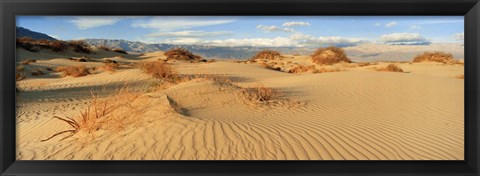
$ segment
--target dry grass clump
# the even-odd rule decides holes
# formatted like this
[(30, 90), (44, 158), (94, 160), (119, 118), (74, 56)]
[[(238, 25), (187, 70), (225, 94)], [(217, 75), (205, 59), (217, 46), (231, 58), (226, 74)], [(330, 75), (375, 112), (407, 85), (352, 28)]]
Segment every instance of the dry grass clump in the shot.
[(73, 40), (75, 41), (70, 41), (69, 40), (68, 45), (73, 48), (73, 51), (80, 53), (84, 53), (88, 54), (92, 52), (91, 51), (90, 45), (88, 45), (85, 41), (81, 40)]
[(208, 63), (212, 63), (217, 61), (215, 59), (211, 59), (206, 62)]
[(278, 52), (273, 50), (269, 50), (267, 49), (256, 53), (251, 59), (252, 60), (262, 59), (273, 60), (285, 58)]
[(153, 61), (149, 62), (143, 62), (139, 64), (140, 68), (147, 74), (148, 74), (157, 79), (171, 78), (175, 77), (175, 76), (177, 73), (175, 69), (167, 63), (163, 61)]
[(126, 51), (120, 48), (116, 48), (111, 51), (119, 53), (124, 54), (128, 54)]
[(422, 54), (420, 54), (413, 58), (413, 62), (437, 62), (447, 64), (455, 64), (456, 62), (452, 54), (443, 52), (425, 52)]
[(16, 81), (20, 81), (21, 80), (26, 79), (26, 76), (22, 73), (16, 73)]
[(64, 66), (58, 67), (56, 68), (56, 72), (62, 72), (62, 77), (70, 76), (75, 77), (79, 77), (86, 76), (89, 74), (91, 74), (89, 70), (83, 65), (78, 65), (76, 66)]
[(314, 63), (322, 65), (329, 65), (342, 62), (351, 63), (351, 61), (346, 55), (343, 49), (333, 46), (329, 46), (331, 47), (322, 48), (318, 48), (311, 56)]
[(277, 67), (272, 65), (270, 65), (266, 63), (261, 63), (260, 66), (264, 68), (277, 71), (281, 71), (282, 70), (281, 67)]
[(302, 65), (299, 65), (289, 70), (288, 73), (300, 73), (309, 72), (309, 71), (314, 73), (318, 72), (318, 69), (316, 69), (315, 65), (306, 66)]
[(139, 97), (139, 93), (131, 91), (126, 87), (124, 87), (112, 93), (114, 95), (101, 99), (92, 92), (92, 97), (90, 103), (86, 109), (82, 110), (78, 116), (74, 118), (71, 118), (67, 116), (63, 117), (54, 116), (53, 118), (60, 120), (68, 124), (72, 128), (58, 132), (47, 138), (40, 141), (47, 141), (55, 137), (67, 133), (68, 135), (59, 140), (63, 140), (72, 136), (80, 132), (85, 132), (93, 137), (95, 132), (101, 129), (115, 129), (122, 128), (129, 124), (138, 120), (141, 115), (139, 115), (140, 109), (130, 106), (132, 101)]
[(39, 69), (35, 69), (31, 71), (31, 75), (34, 76), (40, 76), (44, 74), (45, 73), (41, 70)]
[(394, 64), (390, 64), (385, 67), (381, 68), (376, 68), (377, 71), (381, 71), (394, 72), (404, 72), (403, 69), (401, 69), (398, 65)]
[(281, 95), (281, 93), (271, 88), (260, 85), (261, 86), (256, 86), (247, 88), (243, 88), (242, 87), (241, 92), (248, 100), (256, 102), (267, 102), (271, 100), (279, 98)]
[(464, 75), (462, 74), (463, 75), (459, 75), (454, 78), (460, 79), (464, 79)]
[(30, 65), (31, 63), (35, 63), (38, 61), (31, 59), (27, 59), (29, 60), (22, 61), (21, 64), (24, 65)]
[(164, 53), (167, 57), (167, 60), (183, 60), (187, 61), (198, 60), (202, 58), (200, 57), (202, 56), (196, 55), (186, 49), (180, 48), (174, 48), (169, 50)]
[(104, 65), (99, 67), (99, 69), (106, 71), (114, 71), (118, 69), (120, 65), (117, 63), (113, 63), (113, 62), (111, 63), (104, 63)]

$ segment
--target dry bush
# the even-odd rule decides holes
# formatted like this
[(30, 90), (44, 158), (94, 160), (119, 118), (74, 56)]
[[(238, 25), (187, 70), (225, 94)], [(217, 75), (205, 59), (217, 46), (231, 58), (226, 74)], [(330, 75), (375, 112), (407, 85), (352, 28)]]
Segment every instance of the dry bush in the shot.
[(103, 63), (116, 63), (118, 62), (110, 59), (105, 59), (107, 60), (103, 61)]
[(55, 70), (50, 67), (46, 67), (46, 70), (52, 72)]
[(60, 120), (70, 125), (70, 129), (58, 132), (45, 139), (41, 140), (43, 142), (65, 133), (70, 134), (60, 139), (63, 140), (72, 136), (80, 132), (85, 132), (90, 135), (94, 135), (95, 132), (101, 129), (109, 129), (122, 128), (138, 119), (141, 115), (137, 114), (141, 111), (137, 108), (132, 107), (130, 103), (137, 98), (141, 94), (129, 90), (128, 87), (124, 87), (114, 92), (111, 96), (101, 99), (92, 92), (92, 98), (87, 108), (81, 111), (77, 117), (71, 118), (67, 116), (63, 117), (54, 116), (53, 118)]
[(111, 51), (119, 53), (124, 54), (128, 54), (126, 51), (120, 48), (116, 48)]
[(318, 69), (316, 69), (315, 65), (306, 66), (302, 65), (298, 65), (300, 66), (297, 66), (293, 68), (288, 71), (290, 73), (300, 73), (307, 72), (311, 71), (313, 73), (317, 73), (318, 71)]
[(167, 63), (162, 61), (152, 61), (150, 62), (141, 62), (140, 64), (140, 68), (147, 74), (148, 74), (157, 79), (169, 78), (173, 78), (177, 74), (175, 69)]
[(66, 42), (57, 40), (44, 40), (46, 39), (37, 40), (27, 37), (20, 37), (22, 38), (17, 38), (16, 41), (17, 47), (20, 47), (25, 49), (29, 51), (36, 52), (40, 51), (41, 48), (46, 49), (50, 49), (55, 52), (59, 52), (63, 51), (68, 48)]
[(104, 65), (99, 67), (99, 69), (101, 69), (105, 71), (114, 71), (118, 69), (119, 68), (119, 64), (117, 63), (104, 63)]
[(398, 65), (394, 64), (390, 64), (385, 67), (381, 68), (376, 68), (377, 71), (381, 71), (394, 72), (404, 72), (403, 69), (401, 69)]
[(85, 41), (79, 40), (75, 40), (73, 41), (69, 41), (68, 44), (70, 46), (74, 49), (72, 50), (79, 53), (84, 53), (88, 54), (91, 53), (90, 45), (88, 45)]
[(464, 79), (464, 75), (462, 74), (463, 75), (459, 75), (454, 78), (460, 79)]
[(413, 62), (437, 62), (447, 64), (454, 64), (455, 62), (455, 60), (452, 54), (443, 52), (425, 52), (422, 54), (420, 54), (413, 58)]
[(83, 65), (79, 65), (75, 66), (64, 66), (58, 67), (56, 68), (56, 72), (62, 72), (62, 77), (70, 76), (75, 77), (79, 77), (86, 76), (91, 73), (90, 72), (89, 69), (88, 69)]
[(252, 60), (262, 59), (273, 60), (285, 58), (279, 52), (272, 50), (263, 50), (261, 51), (256, 53), (251, 59)]
[(254, 86), (256, 87), (243, 88), (242, 87), (241, 92), (248, 100), (256, 102), (267, 102), (271, 100), (279, 98), (281, 95), (281, 93), (271, 88), (262, 86)]
[(31, 75), (34, 76), (40, 76), (44, 74), (44, 72), (39, 69), (35, 69), (31, 71)]
[(167, 60), (187, 60), (185, 61), (197, 60), (201, 59), (201, 56), (197, 55), (194, 54), (186, 49), (180, 48), (174, 48), (165, 52), (166, 57), (167, 55)]
[(31, 63), (35, 63), (38, 61), (31, 59), (27, 59), (29, 60), (22, 61), (21, 64), (24, 65), (30, 65)]
[(329, 46), (331, 47), (322, 48), (318, 48), (311, 56), (314, 63), (322, 65), (329, 65), (342, 62), (351, 63), (351, 61), (346, 55), (343, 49), (333, 46)]
[(280, 67), (276, 67), (268, 64), (266, 63), (261, 63), (260, 66), (264, 68), (277, 71), (281, 71), (281, 68)]
[(363, 67), (368, 66), (373, 64), (369, 62), (360, 62), (358, 63), (357, 64), (358, 67)]
[(16, 73), (16, 81), (18, 81), (22, 80), (26, 78), (24, 74), (22, 73)]

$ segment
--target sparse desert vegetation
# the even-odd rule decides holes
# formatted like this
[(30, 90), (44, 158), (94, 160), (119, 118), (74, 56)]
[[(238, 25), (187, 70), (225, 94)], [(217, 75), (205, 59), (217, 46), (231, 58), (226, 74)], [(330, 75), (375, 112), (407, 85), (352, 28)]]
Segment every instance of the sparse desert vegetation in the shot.
[(437, 62), (447, 64), (452, 64), (456, 63), (456, 62), (452, 54), (443, 52), (425, 52), (422, 54), (420, 54), (413, 58), (413, 62), (415, 63), (416, 62)]
[(38, 69), (35, 69), (30, 72), (32, 76), (39, 76), (44, 75), (44, 72), (42, 70)]
[(62, 77), (70, 76), (75, 77), (80, 77), (89, 75), (90, 73), (89, 69), (84, 66), (86, 65), (78, 65), (76, 66), (64, 66), (58, 67), (54, 70), (57, 72), (62, 72)]
[(147, 74), (157, 79), (172, 78), (177, 74), (176, 70), (171, 66), (167, 63), (163, 61), (152, 61), (148, 62), (143, 62), (139, 64), (140, 68)]
[(268, 50), (263, 50), (259, 52), (256, 53), (250, 60), (264, 59), (269, 60), (273, 60), (282, 59), (285, 57), (281, 55), (280, 52), (272, 50), (270, 50), (266, 49)]
[(401, 68), (396, 64), (389, 64), (385, 67), (380, 68), (376, 68), (376, 71), (380, 71), (393, 72), (404, 72), (402, 68)]
[(294, 67), (291, 69), (287, 71), (290, 73), (301, 73), (308, 72), (317, 73), (318, 71), (315, 66), (315, 65), (306, 66), (302, 65), (299, 65)]
[(165, 56), (167, 56), (167, 60), (180, 60), (189, 61), (200, 60), (202, 57), (198, 55), (196, 55), (186, 49), (180, 48), (174, 48), (165, 52)]
[(278, 98), (282, 95), (281, 94), (280, 92), (276, 90), (262, 85), (258, 85), (258, 86), (243, 88), (242, 87), (241, 91), (246, 98), (251, 101), (258, 102), (267, 102)]
[(319, 48), (311, 55), (312, 59), (313, 62), (320, 65), (329, 65), (343, 62), (350, 63), (351, 61), (346, 55), (343, 49), (338, 47), (331, 46), (329, 47), (323, 48)]

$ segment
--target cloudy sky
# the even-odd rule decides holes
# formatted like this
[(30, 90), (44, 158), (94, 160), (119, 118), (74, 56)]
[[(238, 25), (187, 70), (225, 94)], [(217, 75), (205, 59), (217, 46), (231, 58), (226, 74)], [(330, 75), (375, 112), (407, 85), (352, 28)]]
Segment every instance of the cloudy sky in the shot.
[(462, 16), (404, 16), (400, 17), (386, 16), (290, 16), (283, 17), (277, 16), (225, 16), (221, 17), (209, 16), (172, 16), (150, 17), (89, 16), (85, 17), (65, 16), (17, 16), (17, 26), (44, 33), (61, 40), (73, 40), (90, 38), (113, 39), (121, 39), (151, 43), (190, 44), (196, 44), (222, 46), (325, 46), (329, 45), (344, 46), (351, 46), (366, 43), (378, 43), (412, 45), (424, 45), (432, 43), (463, 42), (464, 21)]

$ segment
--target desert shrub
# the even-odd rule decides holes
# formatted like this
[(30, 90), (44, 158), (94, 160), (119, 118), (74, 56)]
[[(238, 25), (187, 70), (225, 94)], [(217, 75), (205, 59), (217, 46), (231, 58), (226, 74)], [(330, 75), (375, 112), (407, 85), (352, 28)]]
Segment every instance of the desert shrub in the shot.
[(447, 64), (454, 64), (455, 62), (455, 60), (452, 54), (443, 52), (425, 52), (422, 54), (420, 54), (416, 56), (413, 58), (413, 62), (437, 62)]
[(114, 62), (110, 63), (104, 63), (104, 65), (98, 68), (103, 70), (106, 71), (114, 71), (119, 68), (119, 64), (117, 63), (113, 63)]
[(70, 76), (75, 77), (80, 77), (85, 76), (91, 73), (90, 72), (84, 65), (78, 65), (76, 66), (64, 66), (58, 67), (56, 68), (56, 72), (62, 72), (62, 77)]
[(52, 48), (52, 51), (57, 52), (61, 52), (68, 48), (67, 44), (65, 42), (61, 41), (51, 41), (49, 44), (51, 50)]
[(53, 71), (55, 70), (50, 67), (49, 67), (44, 68), (48, 71), (52, 72)]
[(266, 102), (277, 98), (281, 95), (280, 92), (277, 91), (271, 88), (262, 86), (253, 86), (255, 87), (243, 88), (241, 90), (242, 94), (249, 100), (256, 102)]
[(116, 48), (111, 51), (119, 53), (124, 54), (128, 54), (126, 51), (120, 48)]
[(107, 51), (111, 51), (113, 50), (109, 47), (104, 45), (100, 46), (97, 48)]
[(377, 71), (381, 71), (394, 72), (403, 72), (403, 68), (402, 70), (398, 65), (394, 64), (390, 64), (385, 67), (381, 68), (376, 68)]
[(92, 91), (92, 97), (86, 109), (81, 110), (79, 115), (73, 118), (67, 116), (63, 117), (56, 116), (52, 117), (66, 123), (71, 127), (69, 129), (58, 132), (45, 139), (41, 140), (41, 142), (47, 141), (57, 136), (64, 134), (69, 134), (60, 139), (61, 140), (67, 139), (80, 132), (85, 132), (93, 137), (95, 132), (101, 129), (109, 130), (123, 128), (130, 123), (132, 123), (140, 117), (141, 112), (139, 108), (132, 107), (130, 103), (141, 95), (137, 92), (130, 91), (126, 86), (114, 92), (111, 96), (101, 99)]
[(329, 46), (331, 47), (322, 48), (318, 48), (311, 56), (314, 63), (322, 65), (329, 65), (337, 63), (344, 62), (350, 63), (351, 61), (346, 55), (343, 49), (333, 46)]
[(140, 68), (147, 74), (157, 79), (167, 78), (171, 78), (175, 76), (176, 74), (176, 72), (174, 68), (167, 63), (162, 61), (153, 61), (149, 62), (144, 62), (140, 63)]
[(29, 51), (36, 52), (40, 51), (41, 48), (48, 49), (50, 49), (55, 52), (59, 52), (64, 51), (68, 47), (66, 43), (63, 41), (54, 40), (54, 41), (42, 39), (40, 40), (36, 40), (31, 38), (25, 37), (20, 37), (22, 38), (17, 38), (16, 41), (17, 47), (21, 47)]
[(118, 62), (110, 59), (105, 59), (107, 60), (103, 61), (103, 63), (116, 63)]
[(24, 74), (22, 73), (16, 73), (16, 81), (18, 81), (22, 80), (26, 78)]
[(84, 53), (88, 54), (91, 53), (90, 45), (88, 45), (85, 41), (79, 40), (75, 40), (73, 41), (69, 41), (68, 44), (70, 46), (74, 49), (72, 50), (79, 53)]
[(21, 64), (24, 65), (30, 65), (31, 63), (35, 63), (38, 61), (31, 59), (27, 59), (29, 60), (22, 61)]
[(40, 76), (44, 74), (45, 73), (41, 70), (39, 69), (35, 69), (31, 71), (31, 75), (34, 76)]
[(298, 73), (309, 72), (309, 71), (313, 73), (319, 72), (318, 71), (315, 66), (315, 65), (306, 66), (300, 65), (298, 66), (297, 66), (293, 68), (288, 71), (290, 73)]
[(251, 59), (252, 60), (262, 59), (273, 60), (285, 58), (278, 52), (273, 50), (269, 50), (267, 49), (256, 53)]
[(165, 52), (166, 57), (167, 55), (167, 60), (184, 60), (188, 61), (193, 60), (197, 60), (201, 59), (201, 56), (196, 55), (186, 49), (180, 48), (174, 48)]
[(264, 68), (277, 71), (281, 71), (281, 68), (280, 67), (276, 67), (268, 64), (266, 63), (261, 63), (260, 66)]

